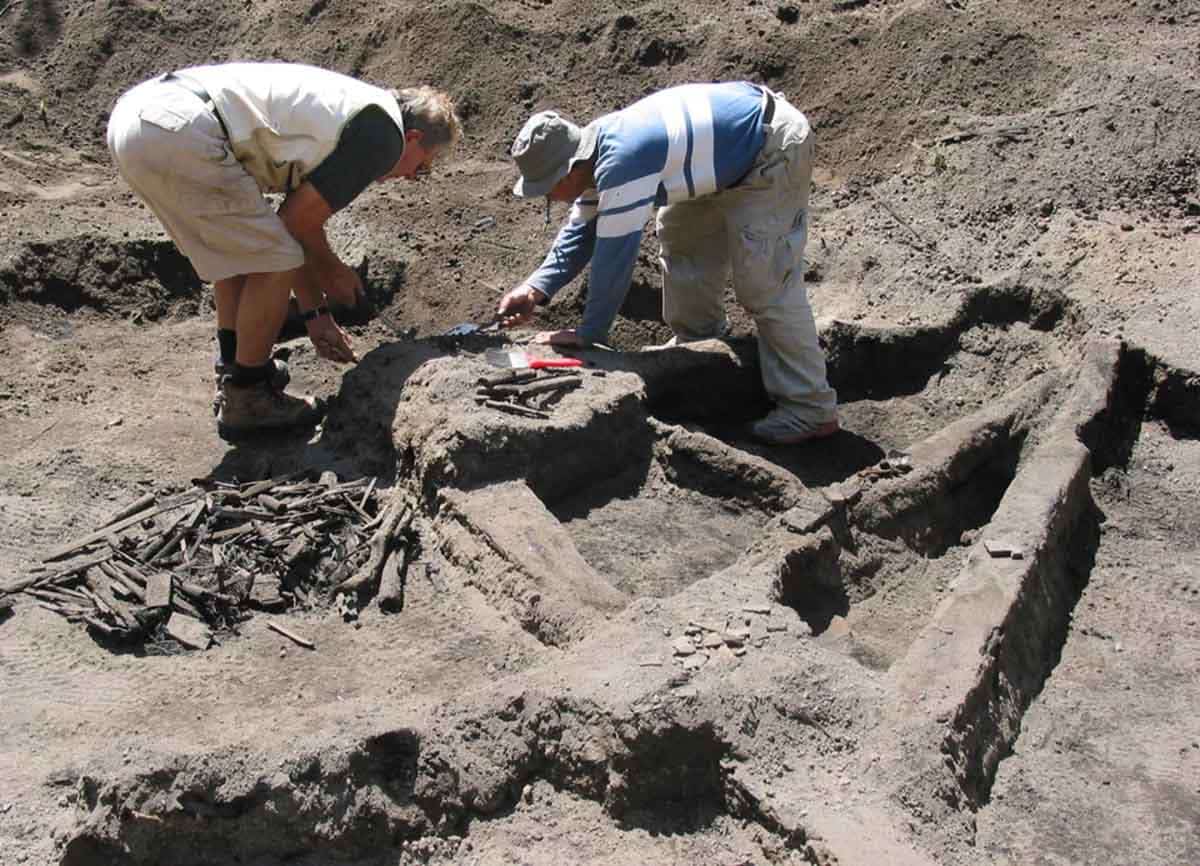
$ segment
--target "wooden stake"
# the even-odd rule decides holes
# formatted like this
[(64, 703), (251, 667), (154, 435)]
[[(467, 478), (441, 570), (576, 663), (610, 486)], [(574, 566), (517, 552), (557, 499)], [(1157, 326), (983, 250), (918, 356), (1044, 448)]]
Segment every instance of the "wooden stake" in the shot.
[(315, 650), (315, 643), (307, 639), (296, 634), (283, 626), (278, 624), (273, 621), (267, 620), (267, 627), (287, 638), (298, 645), (308, 649)]
[(356, 592), (367, 586), (377, 590), (385, 561), (394, 537), (408, 527), (414, 516), (413, 510), (399, 501), (390, 507), (388, 516), (369, 543), (371, 552), (367, 562), (352, 576), (343, 581), (335, 587), (334, 594)]
[(138, 514), (154, 504), (156, 499), (155, 494), (146, 494), (134, 502), (114, 513), (101, 523), (97, 530), (104, 529), (117, 522), (132, 515)]
[(386, 613), (394, 613), (402, 611), (404, 604), (405, 579), (409, 562), (411, 545), (405, 544), (402, 552), (398, 551), (392, 553), (387, 559), (382, 573), (377, 601), (380, 610)]

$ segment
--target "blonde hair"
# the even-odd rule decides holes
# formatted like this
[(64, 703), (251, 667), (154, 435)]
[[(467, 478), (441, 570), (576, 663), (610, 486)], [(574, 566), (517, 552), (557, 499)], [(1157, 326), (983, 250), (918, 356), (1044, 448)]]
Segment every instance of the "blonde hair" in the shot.
[(419, 86), (391, 90), (401, 109), (405, 130), (421, 130), (424, 135), (423, 143), (426, 148), (436, 148), (454, 145), (461, 138), (462, 126), (454, 101), (448, 94), (428, 86)]

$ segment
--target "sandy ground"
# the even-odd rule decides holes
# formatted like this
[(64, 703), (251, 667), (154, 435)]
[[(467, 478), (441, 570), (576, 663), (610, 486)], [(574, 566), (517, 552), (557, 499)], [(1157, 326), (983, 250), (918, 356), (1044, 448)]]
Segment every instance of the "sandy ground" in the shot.
[[(1200, 159), (1196, 151), (1199, 12), (1192, 3), (857, 2), (776, 4), (412, 3), (105, 3), (28, 0), (3, 7), (0, 40), (0, 569), (7, 583), (141, 493), (184, 489), (193, 479), (252, 480), (304, 468), (380, 479), (419, 498), (422, 565), (397, 616), (368, 607), (356, 627), (325, 608), (279, 615), (318, 644), (312, 653), (285, 642), (256, 614), (205, 653), (114, 652), (24, 595), (0, 626), (0, 863), (854, 863), (1169, 864), (1200, 862), (1200, 726), (1197, 478)], [(451, 324), (484, 317), (549, 244), (538, 208), (511, 200), (507, 143), (528, 112), (550, 106), (583, 120), (669, 83), (746, 77), (782, 90), (813, 118), (819, 148), (808, 280), (842, 402), (843, 433), (826, 445), (780, 451), (746, 443), (734, 424), (760, 407), (750, 342), (651, 359), (636, 349), (665, 339), (651, 236), (613, 338), (620, 350), (543, 424), (478, 411), (469, 397), (489, 342), (436, 339)], [(386, 83), (436, 81), (460, 98), (469, 138), (429, 182), (375, 187), (336, 218), (330, 234), (348, 262), (366, 265), (370, 295), (404, 333), (364, 314), (349, 321), (363, 361), (349, 372), (320, 361), (303, 338), (286, 342), (297, 389), (336, 398), (330, 422), (310, 438), (231, 448), (216, 438), (211, 412), (212, 315), (209, 294), (111, 169), (101, 136), (118, 92), (158, 71), (212, 60), (273, 57), (316, 63)], [(569, 326), (581, 311), (585, 282), (556, 299), (543, 322)], [(913, 471), (895, 478), (870, 474), (891, 448), (912, 454)], [(991, 560), (985, 545), (999, 536), (1024, 539), (1026, 558)], [(743, 655), (702, 640), (749, 620)], [(754, 325), (731, 305), (737, 338)], [(692, 630), (700, 652), (675, 655)]]

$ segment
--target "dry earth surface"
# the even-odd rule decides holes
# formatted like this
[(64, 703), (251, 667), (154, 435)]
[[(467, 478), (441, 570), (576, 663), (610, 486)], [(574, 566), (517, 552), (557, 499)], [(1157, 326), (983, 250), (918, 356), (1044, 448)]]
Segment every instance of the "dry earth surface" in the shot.
[[(1200, 5), (1192, 0), (798, 0), (791, 2), (396, 1), (9, 0), (0, 6), (0, 567), (7, 585), (35, 573), (43, 557), (140, 495), (185, 490), (193, 479), (245, 481), (327, 469), (416, 500), (418, 549), (397, 614), (367, 603), (355, 624), (322, 601), (247, 618), (205, 652), (114, 646), (19, 594), (0, 624), (0, 863), (7, 864), (918, 864), (1198, 864), (1200, 856), (1200, 343)], [(638, 351), (666, 337), (650, 236), (613, 342), (545, 419), (476, 408), (474, 386), (499, 338), (440, 339), (451, 324), (484, 317), (548, 244), (538, 207), (512, 200), (507, 144), (529, 112), (550, 106), (583, 121), (671, 83), (737, 78), (768, 82), (812, 116), (819, 148), (808, 281), (841, 400), (844, 432), (818, 446), (764, 450), (737, 433), (763, 404), (748, 319), (734, 311), (734, 340), (660, 352)], [(427, 182), (375, 187), (334, 219), (336, 248), (367, 273), (372, 309), (345, 313), (363, 361), (348, 371), (319, 361), (303, 338), (286, 341), (297, 387), (332, 398), (329, 419), (311, 438), (228, 447), (216, 437), (210, 409), (213, 317), (209, 292), (114, 173), (102, 141), (108, 110), (120, 91), (159, 72), (202, 62), (270, 58), (311, 62), (391, 85), (436, 82), (461, 100), (468, 140)], [(544, 323), (572, 324), (586, 295), (582, 280), (548, 310)], [(316, 641), (305, 651), (265, 627), (272, 618)]]

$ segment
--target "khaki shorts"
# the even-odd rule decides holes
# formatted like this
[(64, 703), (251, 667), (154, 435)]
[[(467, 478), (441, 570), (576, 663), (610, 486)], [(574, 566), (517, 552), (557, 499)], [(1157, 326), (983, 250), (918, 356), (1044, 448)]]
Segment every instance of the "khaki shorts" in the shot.
[(174, 81), (156, 79), (134, 87), (117, 101), (108, 124), (107, 143), (122, 177), (153, 212), (203, 280), (210, 282), (243, 274), (292, 270), (304, 264), (304, 252), (260, 191), (257, 184), (233, 156), (217, 118), (198, 97)]

